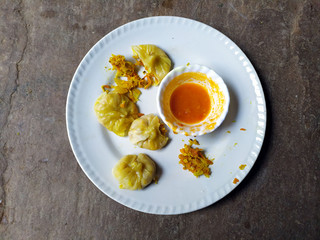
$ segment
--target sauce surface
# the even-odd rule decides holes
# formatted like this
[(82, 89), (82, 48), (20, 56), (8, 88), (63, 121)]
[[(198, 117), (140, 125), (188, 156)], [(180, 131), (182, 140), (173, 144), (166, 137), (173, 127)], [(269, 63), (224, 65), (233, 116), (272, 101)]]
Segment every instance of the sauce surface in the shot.
[(210, 113), (211, 109), (211, 102), (209, 94), (207, 90), (199, 84), (193, 83), (184, 83), (176, 88), (172, 93), (170, 100), (170, 108), (173, 115), (179, 120), (187, 124), (194, 124), (200, 122), (205, 119), (208, 114)]

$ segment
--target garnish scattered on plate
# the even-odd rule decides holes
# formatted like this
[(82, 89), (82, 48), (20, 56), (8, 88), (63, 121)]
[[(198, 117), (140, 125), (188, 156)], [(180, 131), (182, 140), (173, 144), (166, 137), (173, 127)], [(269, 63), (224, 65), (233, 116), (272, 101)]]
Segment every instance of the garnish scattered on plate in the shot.
[(213, 164), (213, 159), (211, 160), (206, 157), (203, 152), (203, 149), (198, 148), (194, 148), (191, 146), (195, 145), (199, 145), (199, 143), (196, 139), (192, 140), (190, 138), (189, 143), (190, 144), (185, 144), (183, 148), (181, 149), (180, 150), (181, 154), (179, 155), (179, 159), (180, 159), (179, 163), (183, 165), (183, 169), (185, 170), (189, 170), (191, 172), (197, 177), (204, 175), (208, 178), (211, 174), (211, 171), (209, 167), (209, 166)]
[(233, 184), (237, 184), (239, 181), (239, 179), (235, 178), (234, 177)]
[[(141, 91), (137, 88), (143, 88), (147, 89), (153, 85), (157, 86), (168, 72), (170, 71), (171, 67), (171, 61), (163, 50), (156, 46), (149, 44), (144, 45), (140, 45), (132, 46), (133, 56), (136, 60), (135, 64), (126, 60), (124, 56), (120, 55), (113, 55), (110, 57), (109, 62), (112, 66), (111, 70), (116, 70), (116, 75), (114, 79), (116, 85), (112, 86), (114, 92), (121, 94), (126, 94), (133, 102), (137, 102), (141, 93)], [(146, 75), (142, 77), (139, 76), (138, 71), (138, 66), (142, 66), (147, 70), (142, 72)]]
[(241, 170), (245, 170), (243, 169), (248, 165), (243, 164), (239, 166), (240, 171)]

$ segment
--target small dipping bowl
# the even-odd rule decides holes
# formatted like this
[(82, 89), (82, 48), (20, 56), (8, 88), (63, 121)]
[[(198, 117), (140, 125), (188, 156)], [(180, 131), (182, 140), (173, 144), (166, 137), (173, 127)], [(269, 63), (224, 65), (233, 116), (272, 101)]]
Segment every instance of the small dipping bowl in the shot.
[[(183, 66), (175, 68), (166, 75), (160, 84), (157, 96), (157, 106), (159, 114), (164, 123), (176, 133), (182, 134), (188, 136), (197, 136), (206, 134), (211, 132), (218, 128), (224, 120), (228, 112), (230, 99), (228, 90), (222, 78), (210, 68), (199, 65), (190, 65), (188, 66)], [(210, 103), (208, 106), (207, 115), (197, 122), (192, 122), (182, 121), (180, 116), (177, 119), (177, 112), (175, 116), (172, 110), (176, 98), (171, 96), (176, 96), (177, 88), (188, 83), (199, 84), (207, 94), (204, 96)], [(186, 109), (181, 109), (182, 112), (189, 112), (193, 115), (192, 111), (195, 107), (191, 109), (187, 105)], [(186, 100), (192, 99), (192, 92), (190, 92), (187, 98)], [(201, 106), (195, 103), (196, 107)]]

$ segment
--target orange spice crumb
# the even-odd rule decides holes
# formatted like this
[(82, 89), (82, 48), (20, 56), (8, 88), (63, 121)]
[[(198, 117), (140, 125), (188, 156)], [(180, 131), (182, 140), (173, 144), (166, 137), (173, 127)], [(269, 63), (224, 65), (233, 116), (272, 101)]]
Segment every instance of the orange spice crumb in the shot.
[(246, 131), (246, 129), (244, 128), (240, 128), (241, 131)]
[(135, 65), (140, 66), (144, 66), (143, 62), (139, 59), (135, 58), (135, 61), (136, 59)]
[(167, 129), (166, 129), (164, 124), (162, 123), (160, 123), (159, 129), (160, 131), (163, 135), (167, 133)]
[(248, 165), (243, 164), (239, 166), (240, 171), (241, 170), (245, 170), (243, 169)]
[(124, 108), (125, 106), (125, 102), (122, 102), (120, 105), (121, 108)]
[(146, 75), (143, 79), (139, 76), (136, 70), (136, 65), (141, 65), (140, 61), (135, 64), (131, 62), (126, 60), (124, 56), (120, 55), (112, 55), (109, 60), (112, 66), (112, 70), (116, 70), (116, 75), (114, 80), (115, 82), (115, 86), (111, 86), (114, 92), (121, 94), (127, 94), (130, 99), (134, 102), (137, 102), (141, 93), (137, 88), (149, 88), (153, 83), (152, 79), (153, 79), (152, 75)]
[(104, 92), (109, 90), (110, 89), (112, 88), (108, 85), (102, 85), (101, 87)]
[(239, 182), (239, 179), (235, 178), (234, 177), (233, 184), (235, 184)]
[(183, 165), (183, 169), (185, 170), (189, 170), (191, 172), (197, 177), (204, 175), (208, 178), (211, 174), (211, 171), (209, 167), (209, 166), (213, 164), (213, 161), (204, 156), (203, 151), (203, 149), (197, 148), (193, 148), (192, 145), (199, 145), (199, 143), (196, 139), (192, 140), (190, 138), (189, 143), (190, 144), (185, 144), (183, 148), (181, 149), (180, 150), (181, 154), (179, 155), (179, 159), (180, 159), (179, 163)]

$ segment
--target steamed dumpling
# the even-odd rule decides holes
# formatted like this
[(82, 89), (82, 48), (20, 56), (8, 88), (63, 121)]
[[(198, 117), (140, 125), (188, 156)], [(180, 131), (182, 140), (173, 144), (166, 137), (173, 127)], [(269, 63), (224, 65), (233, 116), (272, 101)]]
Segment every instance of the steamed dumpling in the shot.
[(153, 74), (156, 79), (156, 81), (155, 82), (157, 86), (165, 76), (170, 70), (171, 66), (171, 61), (164, 51), (158, 47), (154, 45), (148, 44), (144, 45), (138, 45), (132, 46), (133, 54), (134, 52), (134, 57), (139, 58), (142, 62), (147, 72)]
[(152, 150), (156, 150), (161, 148), (166, 145), (168, 139), (165, 135), (165, 130), (162, 123), (160, 123), (160, 119), (155, 115), (153, 114), (149, 114), (141, 117), (133, 121), (128, 133), (130, 141), (134, 144), (142, 148)]
[(113, 169), (112, 172), (114, 176), (119, 182), (121, 188), (132, 190), (142, 189), (151, 183), (155, 176), (156, 170), (156, 165), (154, 161), (150, 159), (147, 155), (143, 154), (137, 155), (127, 155), (120, 159)]
[(128, 135), (128, 131), (130, 127), (132, 122), (138, 117), (138, 109), (136, 105), (129, 98), (124, 95), (116, 93), (111, 93), (103, 92), (96, 101), (94, 106), (94, 110), (99, 122), (105, 127), (116, 134), (123, 137)]

